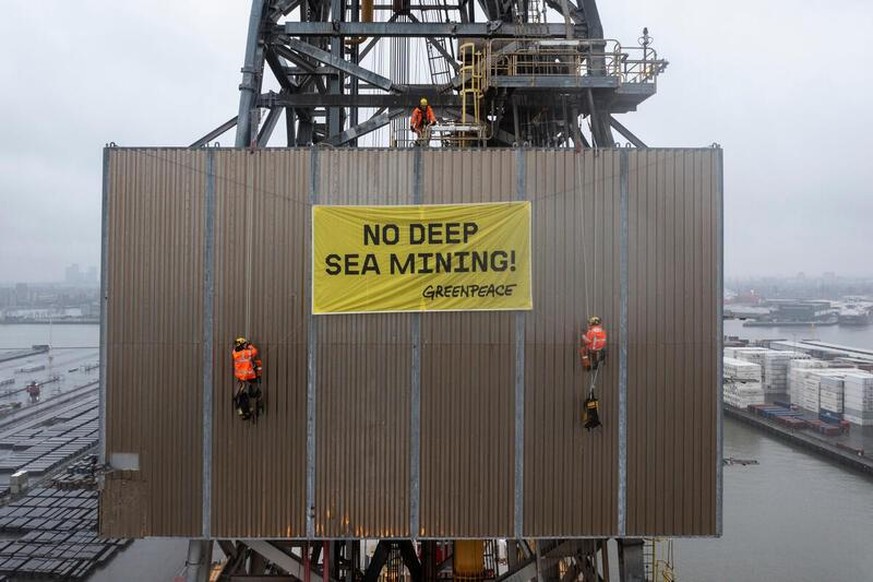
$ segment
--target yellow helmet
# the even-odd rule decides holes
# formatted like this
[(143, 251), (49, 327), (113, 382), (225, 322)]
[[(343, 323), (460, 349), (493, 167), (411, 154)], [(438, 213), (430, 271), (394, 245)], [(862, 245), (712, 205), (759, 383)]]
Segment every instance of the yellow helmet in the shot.
[(235, 347), (239, 347), (244, 346), (248, 344), (248, 340), (244, 337), (240, 336), (242, 337), (237, 337), (234, 341), (234, 343)]
[(601, 319), (597, 316), (595, 315), (588, 318), (588, 324), (592, 326), (601, 324)]
[(420, 101), (420, 105), (421, 107), (425, 107), (428, 106), (428, 100), (425, 98), (421, 98)]

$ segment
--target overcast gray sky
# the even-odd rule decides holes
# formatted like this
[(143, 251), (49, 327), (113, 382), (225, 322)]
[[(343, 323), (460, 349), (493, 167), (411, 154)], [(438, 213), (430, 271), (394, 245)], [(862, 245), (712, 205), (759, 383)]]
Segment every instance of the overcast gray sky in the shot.
[[(800, 2), (785, 0), (741, 0), (729, 3), (712, 0), (601, 0), (599, 4), (606, 36), (634, 45), (643, 26), (648, 26), (660, 55), (671, 61), (655, 97), (621, 120), (651, 146), (707, 146), (716, 141), (725, 148), (725, 265), (728, 276), (833, 272), (849, 275), (872, 275), (873, 165), (873, 117), (869, 103), (873, 85), (869, 41), (873, 27), (873, 4), (867, 0)], [(0, 31), (0, 109), (3, 113), (0, 135), (0, 282), (62, 280), (64, 267), (72, 262), (95, 266), (99, 261), (102, 145), (110, 141), (129, 146), (185, 145), (235, 114), (249, 2), (190, 0), (43, 0), (4, 0)], [(230, 133), (221, 142), (233, 142)]]

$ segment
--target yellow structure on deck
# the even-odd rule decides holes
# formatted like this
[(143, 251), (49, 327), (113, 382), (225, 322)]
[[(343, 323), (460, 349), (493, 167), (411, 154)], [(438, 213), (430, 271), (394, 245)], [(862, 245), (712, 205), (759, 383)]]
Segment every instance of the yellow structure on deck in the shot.
[(454, 580), (480, 580), (484, 579), (485, 569), (484, 558), (485, 544), (484, 540), (456, 540), (454, 543), (453, 556), (453, 570)]

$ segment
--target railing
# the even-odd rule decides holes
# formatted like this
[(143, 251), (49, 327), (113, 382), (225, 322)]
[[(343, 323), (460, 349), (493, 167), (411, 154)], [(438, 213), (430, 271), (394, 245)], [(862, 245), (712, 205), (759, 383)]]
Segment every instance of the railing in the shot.
[(616, 40), (606, 39), (565, 40), (559, 39), (519, 39), (512, 41), (489, 41), (484, 56), (485, 78), (488, 87), (491, 78), (497, 76), (541, 76), (610, 77), (617, 78), (621, 84), (655, 84), (657, 77), (666, 68), (667, 62), (658, 58), (655, 50), (647, 46), (635, 47), (623, 47)]

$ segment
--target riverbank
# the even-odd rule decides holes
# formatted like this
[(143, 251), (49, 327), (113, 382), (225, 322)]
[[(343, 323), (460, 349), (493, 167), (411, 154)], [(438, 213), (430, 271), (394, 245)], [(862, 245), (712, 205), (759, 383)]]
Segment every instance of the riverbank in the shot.
[(27, 349), (5, 350), (0, 352), (0, 363), (47, 353), (49, 349), (49, 345), (40, 345), (42, 346), (37, 346)]

